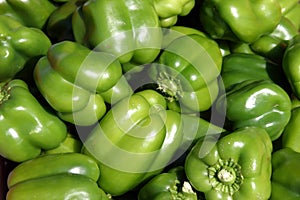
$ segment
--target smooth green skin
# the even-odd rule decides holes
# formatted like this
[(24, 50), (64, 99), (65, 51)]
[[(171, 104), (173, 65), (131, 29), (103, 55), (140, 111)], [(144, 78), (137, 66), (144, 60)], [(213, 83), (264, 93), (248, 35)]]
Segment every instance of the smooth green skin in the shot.
[(78, 138), (69, 133), (68, 134), (64, 141), (61, 142), (59, 146), (53, 149), (47, 150), (42, 152), (44, 153), (41, 154), (48, 154), (65, 153), (80, 153), (82, 149), (82, 145), (83, 145), (82, 141)]
[(295, 200), (299, 199), (300, 195), (300, 177), (299, 173), (300, 163), (300, 153), (296, 152), (289, 148), (282, 148), (273, 153), (272, 158), (272, 176), (271, 180), (272, 184), (272, 192), (270, 200), (280, 200), (282, 199)]
[(256, 53), (270, 59), (275, 62), (279, 64), (281, 64), (283, 55), (287, 46), (288, 46), (288, 41), (298, 34), (298, 29), (289, 19), (284, 16), (283, 15), (280, 21), (280, 22), (273, 31), (269, 34), (261, 37), (249, 46)]
[(92, 200), (110, 200), (107, 196), (97, 185), (95, 181), (85, 176), (76, 174), (69, 174), (60, 174), (29, 180), (18, 184), (12, 187), (8, 192), (6, 198), (8, 200), (27, 200), (56, 199), (65, 200), (69, 199)]
[[(158, 62), (152, 65), (149, 70), (149, 75), (154, 82), (158, 84), (158, 89), (165, 93), (168, 98), (172, 101), (174, 100), (179, 102), (179, 104), (193, 111), (203, 111), (209, 109), (216, 98), (218, 94), (218, 85), (217, 78), (220, 74), (222, 63), (222, 55), (218, 44), (213, 40), (198, 34), (190, 34), (192, 35), (187, 35), (174, 39), (164, 50), (160, 56)], [(190, 49), (194, 49), (191, 53)]]
[(257, 0), (253, 1), (245, 0), (241, 1), (229, 0), (204, 0), (201, 7), (199, 12), (200, 18), (201, 23), (204, 29), (212, 38), (217, 39), (223, 39), (235, 41), (248, 43), (252, 43), (263, 35), (267, 34), (272, 32), (275, 27), (279, 24), (282, 14), (280, 5), (277, 0)]
[[(51, 149), (57, 147), (64, 140), (67, 135), (66, 125), (56, 116), (45, 110), (39, 102), (30, 92), (26, 83), (21, 80), (15, 79), (2, 86), (0, 91), (1, 97), (0, 102), (1, 106), (0, 113), (0, 152), (2, 156), (12, 161), (19, 162), (34, 158), (40, 155), (42, 149)], [(21, 123), (15, 123), (17, 122), (23, 122)]]
[(49, 176), (66, 173), (77, 174), (85, 176), (91, 179), (96, 182), (100, 176), (100, 172), (97, 164), (95, 160), (86, 155), (79, 153), (59, 153), (55, 154), (43, 155), (33, 159), (23, 162), (18, 165), (10, 172), (7, 180), (7, 184), (9, 189), (15, 185), (28, 180), (36, 179), (44, 177)]
[(4, 15), (13, 17), (15, 19), (21, 23), (25, 26), (30, 27), (34, 27), (40, 29), (42, 29), (47, 22), (48, 19), (51, 14), (56, 8), (56, 7), (51, 1), (47, 0), (38, 0), (40, 1), (32, 0), (4, 0), (0, 2), (0, 15)]
[(291, 11), (298, 3), (299, 5), (299, 1), (297, 0), (277, 0), (280, 5), (281, 9), (281, 11), (283, 14), (284, 15)]
[(101, 120), (98, 125), (94, 128), (85, 142), (83, 152), (95, 158), (98, 162), (101, 175), (98, 181), (99, 186), (107, 193), (113, 196), (119, 196), (133, 189), (148, 177), (159, 173), (171, 160), (181, 143), (182, 139), (182, 127), (180, 114), (174, 111), (166, 110), (166, 102), (163, 96), (153, 90), (145, 90), (136, 93), (114, 105)]
[(288, 80), (294, 94), (298, 99), (300, 96), (300, 83), (299, 85), (300, 79), (300, 35), (298, 34), (292, 39), (291, 40), (289, 45), (285, 51), (283, 58), (282, 65), (285, 74)]
[(1, 60), (0, 69), (0, 81), (2, 82), (7, 81), (13, 78), (20, 71), (25, 67), (25, 65), (29, 60), (46, 54), (48, 49), (51, 45), (51, 42), (45, 33), (44, 33), (39, 29), (31, 27), (27, 27), (23, 25), (15, 19), (5, 15), (0, 15), (0, 27), (1, 31), (0, 42), (1, 40), (0, 49)]
[(262, 56), (255, 54), (236, 53), (232, 53), (224, 56), (222, 66), (221, 76), (221, 80), (225, 90), (229, 89), (235, 85), (240, 83), (244, 81), (253, 80), (270, 80), (279, 85), (282, 85), (286, 82), (285, 77), (282, 76), (283, 72), (280, 66), (272, 62), (266, 58)]
[(193, 188), (188, 188), (183, 185), (184, 181), (186, 181), (184, 177), (184, 169), (182, 166), (178, 166), (178, 167), (167, 172), (162, 173), (157, 175), (152, 178), (139, 190), (138, 195), (138, 200), (160, 200), (164, 199), (169, 200), (197, 200), (197, 196), (196, 193), (191, 189)]
[(300, 143), (299, 145), (300, 137), (300, 131), (298, 127), (299, 127), (300, 117), (300, 107), (295, 107), (297, 108), (293, 108), (291, 112), (291, 117), (288, 123), (285, 127), (284, 131), (282, 135), (282, 147), (288, 147), (294, 150), (295, 151), (300, 153)]
[[(263, 129), (256, 127), (245, 127), (247, 128), (242, 128), (223, 136), (219, 139), (210, 136), (201, 138), (189, 153), (185, 162), (185, 170), (187, 177), (191, 184), (195, 189), (204, 193), (207, 200), (226, 199), (237, 200), (256, 199), (266, 200), (270, 197), (271, 189), (271, 160), (272, 144), (267, 132)], [(241, 166), (241, 172), (244, 178), (243, 182), (238, 190), (232, 195), (228, 193), (216, 190), (211, 184), (208, 174), (208, 167), (212, 167), (217, 163), (219, 159), (226, 160), (231, 159), (232, 159)]]
[(188, 15), (195, 5), (195, 0), (182, 0), (178, 1), (170, 0), (151, 0), (153, 1), (153, 5), (159, 18), (161, 27), (170, 27), (176, 24), (177, 20), (178, 20), (178, 16), (184, 16)]
[(216, 110), (221, 113), (226, 113), (226, 117), (230, 122), (233, 129), (249, 126), (257, 126), (265, 129), (268, 133), (272, 141), (277, 139), (282, 133), (291, 116), (291, 101), (287, 93), (278, 85), (268, 80), (248, 80), (250, 81), (245, 81), (233, 87), (224, 94), (219, 97), (216, 102)]
[(42, 94), (51, 106), (58, 112), (58, 116), (66, 121), (79, 125), (87, 126), (93, 124), (101, 118), (106, 112), (106, 103), (113, 104), (132, 93), (131, 89), (128, 83), (122, 77), (122, 68), (116, 57), (104, 52), (94, 52), (82, 45), (78, 43), (70, 41), (62, 41), (51, 46), (46, 56), (40, 58), (35, 67), (34, 72), (34, 79), (38, 87)]
[(74, 40), (74, 37), (72, 27), (72, 16), (76, 11), (80, 5), (81, 5), (88, 0), (68, 0), (68, 1), (62, 4), (55, 10), (52, 13), (49, 17), (45, 28), (47, 35), (53, 40), (57, 42), (59, 42), (65, 40)]
[(300, 20), (299, 16), (300, 8), (300, 4), (299, 2), (296, 6), (284, 15), (287, 18), (291, 21), (298, 30), (300, 30)]
[[(78, 42), (86, 44), (91, 48), (101, 51), (109, 52), (117, 56), (121, 63), (132, 62), (142, 64), (152, 62), (156, 58), (160, 51), (162, 40), (162, 32), (157, 14), (153, 6), (151, 1), (139, 0), (117, 0), (113, 1), (109, 0), (87, 0), (79, 10), (73, 19), (73, 25), (75, 40)], [(83, 29), (86, 33), (82, 33)]]

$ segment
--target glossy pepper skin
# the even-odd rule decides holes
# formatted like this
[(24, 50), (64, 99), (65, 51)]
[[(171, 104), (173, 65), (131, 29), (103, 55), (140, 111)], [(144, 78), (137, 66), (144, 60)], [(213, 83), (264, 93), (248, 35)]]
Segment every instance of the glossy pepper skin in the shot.
[(31, 59), (41, 56), (45, 55), (48, 49), (51, 45), (51, 41), (44, 32), (39, 29), (31, 27), (27, 27), (22, 24), (18, 21), (11, 17), (4, 15), (0, 15), (0, 41), (1, 39), (0, 50), (1, 59), (0, 66), (0, 81), (2, 82), (7, 81), (11, 79), (20, 71), (24, 68), (26, 63)]
[(158, 16), (159, 16), (160, 24), (161, 27), (170, 27), (176, 24), (178, 19), (178, 16), (185, 16), (189, 14), (194, 7), (195, 5), (195, 1), (193, 0), (182, 0), (178, 1), (168, 0), (153, 0), (154, 7)]
[(113, 106), (101, 120), (98, 125), (91, 132), (85, 142), (83, 152), (95, 158), (98, 162), (101, 175), (98, 181), (99, 186), (107, 193), (116, 196), (122, 195), (138, 186), (143, 181), (150, 176), (157, 174), (171, 161), (182, 141), (182, 127), (180, 114), (174, 111), (166, 110), (166, 103), (163, 96), (153, 90), (145, 90), (135, 93), (131, 96), (122, 100)]
[(163, 199), (174, 200), (197, 200), (197, 194), (193, 190), (191, 186), (186, 179), (184, 169), (181, 165), (175, 168), (163, 173), (157, 175), (152, 178), (139, 190), (138, 195), (138, 200), (159, 200)]
[(269, 80), (283, 87), (287, 87), (288, 84), (286, 78), (282, 76), (283, 72), (281, 65), (277, 64), (262, 56), (261, 55), (244, 53), (231, 53), (223, 57), (221, 76), (221, 81), (223, 86), (226, 91), (235, 85), (236, 85), (242, 82), (252, 80)]
[(221, 136), (220, 138), (211, 136), (200, 139), (189, 153), (185, 161), (185, 170), (187, 177), (191, 184), (195, 189), (204, 193), (207, 200), (226, 199), (239, 199), (237, 200), (256, 199), (266, 200), (270, 197), (271, 191), (271, 161), (272, 143), (267, 133), (264, 129), (256, 127), (245, 127)]
[[(16, 162), (22, 162), (26, 160), (34, 158), (40, 155), (42, 149), (51, 149), (57, 147), (65, 138), (67, 134), (66, 126), (59, 118), (45, 110), (39, 102), (30, 92), (26, 83), (22, 80), (14, 79), (2, 86), (1, 85), (0, 92), (1, 96), (0, 103), (0, 152), (3, 157)], [(23, 123), (15, 124), (16, 121)]]
[(38, 88), (47, 101), (57, 112), (59, 117), (64, 120), (72, 123), (78, 125), (86, 126), (91, 125), (99, 120), (106, 113), (106, 106), (105, 102), (113, 104), (132, 93), (131, 89), (125, 78), (122, 75), (122, 69), (120, 64), (117, 59), (113, 55), (103, 52), (94, 52), (78, 43), (70, 41), (62, 41), (51, 46), (47, 53), (47, 56), (40, 58), (35, 67), (34, 72), (34, 79)]
[(266, 129), (272, 141), (279, 138), (290, 118), (291, 114), (291, 101), (287, 93), (278, 85), (268, 80), (249, 80), (236, 85), (220, 96), (216, 101), (216, 110), (220, 113), (226, 113), (226, 117), (229, 121), (233, 130), (239, 128), (249, 126), (257, 126)]
[(217, 39), (224, 39), (234, 41), (241, 41), (247, 43), (251, 43), (253, 42), (263, 35), (271, 33), (280, 21), (282, 14), (280, 5), (277, 0), (272, 0), (252, 1), (246, 0), (240, 1), (228, 0), (224, 1), (216, 0), (204, 0), (201, 5), (199, 13), (200, 13), (200, 20), (202, 25), (204, 29), (212, 38)]
[(272, 185), (272, 193), (270, 199), (271, 200), (289, 199), (294, 200), (299, 199), (300, 195), (300, 178), (299, 174), (300, 160), (300, 153), (293, 150), (289, 148), (282, 148), (273, 153), (272, 158), (272, 179), (271, 177)]
[(219, 93), (218, 79), (217, 78), (220, 73), (222, 65), (222, 55), (218, 44), (213, 40), (201, 34), (181, 34), (181, 37), (178, 37), (169, 43), (159, 57), (158, 62), (152, 64), (148, 71), (149, 75), (154, 82), (158, 85), (157, 89), (162, 91), (166, 96), (169, 101), (178, 101), (183, 110), (189, 110), (193, 112), (203, 111), (209, 109)]
[(294, 94), (298, 99), (300, 96), (300, 87), (299, 83), (300, 77), (300, 34), (298, 34), (291, 39), (289, 45), (285, 51), (283, 57), (282, 66), (285, 74), (288, 80)]
[(30, 27), (34, 27), (40, 29), (42, 29), (46, 23), (50, 15), (56, 8), (56, 6), (51, 1), (47, 0), (38, 0), (40, 1), (32, 0), (4, 0), (0, 2), (0, 15), (4, 15), (9, 16), (13, 18), (18, 21), (25, 26)]
[(291, 116), (289, 121), (287, 125), (286, 125), (282, 135), (282, 147), (286, 147), (290, 148), (295, 151), (300, 153), (300, 142), (299, 144), (300, 138), (300, 131), (298, 127), (299, 126), (300, 118), (300, 107), (298, 106), (297, 106), (293, 108), (291, 112)]
[(132, 62), (142, 64), (151, 62), (156, 58), (160, 51), (162, 39), (162, 32), (157, 14), (154, 8), (152, 1), (136, 0), (117, 0), (113, 1), (109, 0), (88, 0), (74, 13), (72, 21), (73, 23), (73, 31), (76, 41), (84, 44), (93, 49), (112, 53), (118, 57), (121, 63)]
[(298, 34), (298, 29), (287, 17), (283, 16), (282, 17), (279, 23), (273, 31), (269, 34), (261, 36), (259, 39), (254, 42), (250, 44), (250, 49), (251, 47), (252, 51), (271, 60), (276, 63), (281, 64), (283, 55), (287, 47), (290, 40)]

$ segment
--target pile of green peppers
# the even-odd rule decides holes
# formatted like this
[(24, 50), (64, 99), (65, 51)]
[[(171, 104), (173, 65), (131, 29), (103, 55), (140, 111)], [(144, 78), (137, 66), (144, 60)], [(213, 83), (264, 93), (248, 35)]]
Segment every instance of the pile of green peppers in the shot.
[(0, 0), (0, 199), (13, 200), (72, 200), (235, 200), (254, 199), (261, 200), (300, 199), (300, 74), (300, 0), (262, 0), (258, 1), (236, 0), (68, 0)]

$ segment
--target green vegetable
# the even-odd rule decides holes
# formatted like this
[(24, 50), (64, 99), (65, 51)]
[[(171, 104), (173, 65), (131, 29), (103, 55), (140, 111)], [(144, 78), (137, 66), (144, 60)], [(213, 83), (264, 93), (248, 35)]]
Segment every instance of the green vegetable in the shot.
[(291, 117), (288, 123), (285, 127), (284, 131), (282, 135), (282, 147), (288, 147), (294, 150), (295, 151), (300, 153), (300, 142), (299, 144), (300, 138), (300, 132), (299, 128), (300, 116), (300, 107), (296, 107), (292, 109), (291, 113)]
[(184, 168), (180, 166), (167, 172), (162, 173), (157, 175), (150, 180), (139, 190), (138, 195), (138, 200), (159, 200), (163, 199), (176, 200), (197, 200), (197, 194), (193, 190), (189, 182), (185, 179)]
[(29, 199), (33, 200), (50, 199), (78, 199), (101, 200), (108, 200), (109, 198), (97, 185), (97, 183), (91, 179), (85, 176), (76, 174), (69, 174), (58, 174), (25, 181), (14, 186), (8, 191), (6, 198), (8, 200), (25, 200)]
[(61, 153), (55, 154), (43, 155), (21, 163), (14, 168), (9, 174), (7, 182), (8, 188), (10, 188), (22, 182), (47, 176), (54, 176), (52, 175), (67, 173), (83, 175), (95, 181), (97, 181), (100, 175), (100, 172), (97, 164), (95, 160), (86, 155), (79, 153)]
[(51, 1), (47, 0), (38, 0), (40, 1), (32, 0), (1, 0), (0, 3), (0, 15), (4, 15), (9, 16), (13, 18), (21, 23), (25, 26), (30, 27), (34, 27), (40, 29), (42, 29), (46, 23), (50, 15), (56, 8), (56, 7)]
[(114, 105), (101, 120), (97, 126), (92, 130), (85, 142), (83, 152), (95, 158), (98, 162), (101, 175), (98, 181), (99, 186), (106, 192), (114, 196), (122, 195), (138, 186), (143, 181), (150, 176), (157, 174), (169, 163), (174, 156), (179, 156), (177, 151), (182, 141), (182, 127), (180, 114), (174, 111), (166, 110), (166, 102), (163, 96), (153, 90), (144, 90), (138, 92)]
[(300, 30), (300, 20), (299, 16), (300, 8), (300, 3), (299, 3), (296, 5), (290, 10), (286, 13), (283, 15), (291, 21), (298, 30)]
[(21, 24), (20, 22), (9, 16), (4, 15), (0, 15), (0, 25), (1, 33), (0, 38), (1, 42), (0, 47), (1, 60), (0, 67), (0, 82), (7, 81), (13, 78), (20, 71), (24, 68), (26, 63), (32, 59), (46, 54), (48, 49), (51, 45), (49, 38), (39, 29), (31, 27), (27, 27)]
[(245, 81), (254, 80), (270, 80), (279, 85), (283, 87), (288, 84), (284, 76), (282, 76), (283, 72), (281, 65), (279, 65), (262, 56), (255, 54), (236, 53), (232, 53), (227, 55), (223, 58), (221, 74), (221, 79), (220, 81), (223, 86), (224, 84), (224, 89), (228, 90), (235, 85), (241, 83)]
[(153, 0), (153, 4), (157, 14), (159, 16), (160, 24), (163, 27), (170, 27), (176, 24), (178, 19), (178, 16), (185, 16), (189, 14), (194, 7), (195, 5), (195, 0), (183, 0), (179, 1), (165, 0)]
[(121, 63), (125, 63), (130, 61), (141, 64), (152, 62), (157, 56), (160, 51), (162, 39), (162, 32), (157, 14), (151, 1), (137, 0), (117, 0), (113, 1), (109, 0), (88, 0), (73, 14), (72, 23), (75, 40), (80, 43), (84, 44), (93, 49), (112, 53), (118, 57)]
[(294, 200), (299, 199), (300, 195), (300, 176), (299, 172), (300, 164), (300, 153), (296, 152), (289, 148), (283, 148), (273, 153), (272, 158), (272, 192), (270, 200), (276, 200), (287, 199)]
[(94, 52), (76, 42), (66, 41), (62, 41), (51, 46), (46, 56), (40, 58), (35, 67), (34, 72), (34, 79), (38, 88), (47, 101), (57, 112), (59, 117), (64, 120), (72, 123), (78, 125), (86, 126), (91, 125), (98, 121), (105, 113), (107, 108), (105, 102), (113, 104), (132, 93), (130, 86), (122, 75), (122, 68), (116, 57), (110, 54), (103, 52)]
[(201, 34), (197, 34), (185, 35), (181, 34), (181, 37), (178, 37), (171, 41), (169, 45), (164, 50), (158, 59), (158, 63), (153, 63), (148, 71), (150, 77), (158, 86), (158, 90), (161, 90), (167, 97), (168, 101), (176, 101), (179, 103), (182, 110), (190, 110), (194, 112), (208, 110), (217, 97), (219, 91), (218, 82), (218, 77), (220, 73), (222, 62), (222, 55), (218, 44), (213, 40)]
[(299, 34), (294, 37), (294, 38), (290, 40), (289, 46), (287, 48), (284, 53), (283, 58), (282, 64), (284, 72), (289, 82), (293, 92), (296, 97), (299, 98), (300, 96), (300, 87), (299, 83), (300, 79), (300, 34)]
[(267, 133), (264, 129), (257, 127), (245, 127), (221, 136), (220, 138), (213, 136), (209, 136), (201, 138), (189, 153), (185, 162), (185, 170), (187, 177), (191, 184), (195, 189), (204, 193), (207, 200), (224, 199), (257, 199), (266, 200), (270, 197), (271, 191), (271, 161), (272, 143)]
[(270, 0), (254, 1), (244, 0), (240, 1), (230, 0), (225, 0), (221, 1), (215, 0), (204, 0), (201, 5), (199, 12), (201, 24), (203, 28), (212, 38), (217, 39), (224, 39), (234, 41), (239, 41), (247, 43), (251, 43), (255, 41), (263, 35), (271, 33), (279, 23), (282, 17), (281, 6), (277, 0)]
[(249, 80), (233, 86), (223, 94), (216, 100), (216, 110), (221, 114), (226, 112), (226, 118), (229, 120), (231, 128), (235, 129), (247, 126), (257, 126), (265, 129), (268, 133), (271, 139), (274, 140), (279, 138), (290, 118), (291, 112), (291, 101), (286, 91), (276, 84), (268, 80)]
[(34, 158), (40, 155), (42, 149), (48, 150), (57, 147), (65, 139), (67, 132), (65, 124), (56, 116), (48, 112), (30, 92), (26, 83), (22, 80), (14, 79), (5, 84), (0, 87), (0, 131), (1, 129), (0, 138), (0, 154), (4, 157), (12, 161), (19, 162)]

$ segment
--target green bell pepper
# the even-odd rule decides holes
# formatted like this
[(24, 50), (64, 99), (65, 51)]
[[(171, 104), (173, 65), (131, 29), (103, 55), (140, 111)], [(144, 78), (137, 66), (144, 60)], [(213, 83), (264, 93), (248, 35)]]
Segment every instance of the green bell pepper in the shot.
[(26, 63), (31, 59), (41, 56), (45, 55), (48, 49), (51, 45), (51, 42), (47, 35), (39, 29), (31, 27), (27, 27), (23, 25), (18, 21), (11, 17), (4, 15), (0, 15), (0, 38), (1, 42), (0, 47), (1, 60), (0, 67), (0, 82), (7, 81), (13, 78), (20, 71), (24, 68)]
[(4, 157), (12, 161), (19, 162), (34, 158), (40, 155), (42, 149), (51, 149), (57, 147), (64, 140), (67, 135), (67, 131), (66, 126), (58, 117), (47, 111), (31, 93), (28, 88), (27, 84), (23, 80), (14, 79), (5, 84), (0, 87), (0, 131), (0, 154)]
[(171, 41), (158, 58), (158, 63), (154, 63), (149, 67), (148, 72), (151, 79), (158, 85), (157, 89), (163, 92), (169, 101), (178, 101), (183, 112), (185, 110), (190, 110), (193, 112), (204, 111), (209, 109), (217, 97), (219, 92), (218, 79), (221, 70), (222, 62), (222, 55), (218, 44), (213, 40), (204, 35), (198, 34), (185, 35), (181, 33), (181, 37), (178, 37)]
[(266, 129), (272, 141), (279, 138), (290, 118), (291, 114), (291, 101), (286, 91), (276, 84), (268, 80), (249, 80), (236, 85), (229, 89), (216, 100), (216, 109), (220, 114), (225, 113), (230, 125), (233, 130), (239, 128), (247, 126), (257, 126)]
[(177, 151), (182, 141), (182, 126), (180, 114), (174, 111), (166, 110), (166, 102), (163, 96), (153, 90), (142, 90), (125, 99), (114, 105), (100, 121), (90, 133), (84, 143), (83, 152), (95, 158), (98, 162), (101, 175), (98, 181), (98, 185), (107, 193), (113, 196), (119, 196), (133, 189), (143, 182), (145, 179), (158, 173), (180, 153)]
[(284, 16), (283, 15), (280, 21), (280, 22), (276, 27), (270, 34), (264, 35), (254, 42), (250, 44), (250, 49), (251, 47), (252, 51), (258, 54), (270, 59), (275, 62), (279, 64), (281, 64), (283, 55), (288, 44), (289, 40), (290, 40), (295, 36), (298, 34), (298, 27), (295, 26), (289, 19)]
[(25, 161), (16, 166), (9, 174), (7, 181), (7, 184), (9, 189), (18, 184), (22, 182), (47, 176), (51, 176), (57, 174), (69, 173), (74, 174), (82, 175), (88, 177), (96, 182), (100, 176), (100, 172), (97, 164), (95, 160), (86, 155), (79, 153), (59, 153), (57, 154), (41, 155), (41, 156)]
[(272, 191), (271, 195), (270, 200), (281, 200), (283, 199), (296, 200), (300, 198), (300, 176), (299, 172), (300, 164), (300, 153), (296, 152), (289, 148), (283, 148), (274, 152), (272, 156), (272, 175), (271, 179), (272, 185)]
[(185, 16), (189, 14), (194, 7), (195, 5), (195, 0), (184, 0), (180, 1), (166, 0), (152, 0), (153, 2), (154, 7), (158, 16), (159, 16), (160, 24), (161, 27), (170, 27), (176, 24), (178, 19), (178, 16)]
[(46, 23), (50, 15), (56, 8), (56, 6), (49, 0), (38, 0), (40, 1), (32, 0), (4, 0), (0, 1), (0, 15), (4, 15), (9, 16), (13, 18), (21, 23), (25, 26), (30, 27), (34, 27), (40, 29), (42, 29)]
[(245, 0), (241, 1), (229, 0), (222, 1), (216, 0), (204, 0), (201, 5), (199, 13), (200, 17), (200, 21), (203, 28), (212, 38), (217, 39), (223, 39), (235, 41), (239, 41), (247, 43), (251, 43), (255, 41), (263, 35), (271, 33), (279, 23), (282, 16), (281, 7), (277, 0), (271, 0), (253, 1)]
[(294, 108), (293, 108), (291, 112), (291, 117), (287, 125), (286, 125), (282, 135), (282, 147), (288, 147), (295, 151), (300, 153), (300, 142), (299, 144), (300, 138), (300, 131), (298, 127), (299, 127), (300, 117), (300, 107), (298, 106)]
[(138, 195), (138, 200), (159, 200), (163, 199), (174, 200), (197, 200), (197, 194), (193, 190), (191, 186), (187, 180), (186, 180), (184, 171), (184, 167), (179, 166), (174, 169), (172, 169), (167, 172), (162, 173), (157, 175), (150, 180), (139, 190)]
[(266, 200), (270, 197), (271, 191), (271, 161), (272, 143), (267, 133), (264, 129), (257, 127), (245, 127), (221, 136), (221, 138), (209, 136), (201, 138), (189, 153), (185, 161), (185, 171), (188, 179), (193, 187), (197, 190), (204, 193), (207, 200), (226, 199), (238, 200), (251, 199), (257, 199)]
[(298, 4), (294, 6), (294, 8), (290, 10), (286, 13), (283, 15), (291, 21), (298, 30), (299, 32), (300, 28), (300, 20), (299, 16), (300, 8), (300, 3), (298, 3)]
[(93, 49), (112, 53), (118, 57), (121, 63), (125, 63), (130, 61), (141, 64), (152, 62), (156, 58), (160, 51), (162, 39), (162, 32), (157, 14), (151, 1), (137, 0), (117, 0), (113, 1), (109, 0), (88, 0), (73, 14), (72, 21), (73, 33), (77, 42), (84, 44)]
[(262, 56), (256, 54), (236, 53), (232, 53), (223, 57), (222, 67), (221, 74), (221, 79), (220, 81), (226, 91), (235, 85), (236, 85), (244, 81), (255, 80), (269, 80), (285, 88), (288, 86), (288, 83), (285, 76), (282, 76), (283, 72), (281, 65), (277, 64)]
[(57, 112), (59, 117), (64, 120), (77, 125), (87, 126), (95, 123), (105, 114), (107, 109), (105, 102), (112, 104), (131, 94), (132, 90), (126, 80), (122, 75), (122, 68), (116, 57), (110, 54), (103, 52), (95, 52), (78, 43), (70, 41), (62, 41), (51, 46), (46, 56), (41, 57), (34, 68), (34, 79), (38, 88), (47, 101)]
[(286, 49), (283, 56), (282, 65), (285, 74), (288, 80), (292, 90), (294, 94), (297, 98), (300, 98), (300, 87), (299, 83), (300, 79), (300, 34), (296, 35), (294, 38), (290, 40), (289, 46)]

